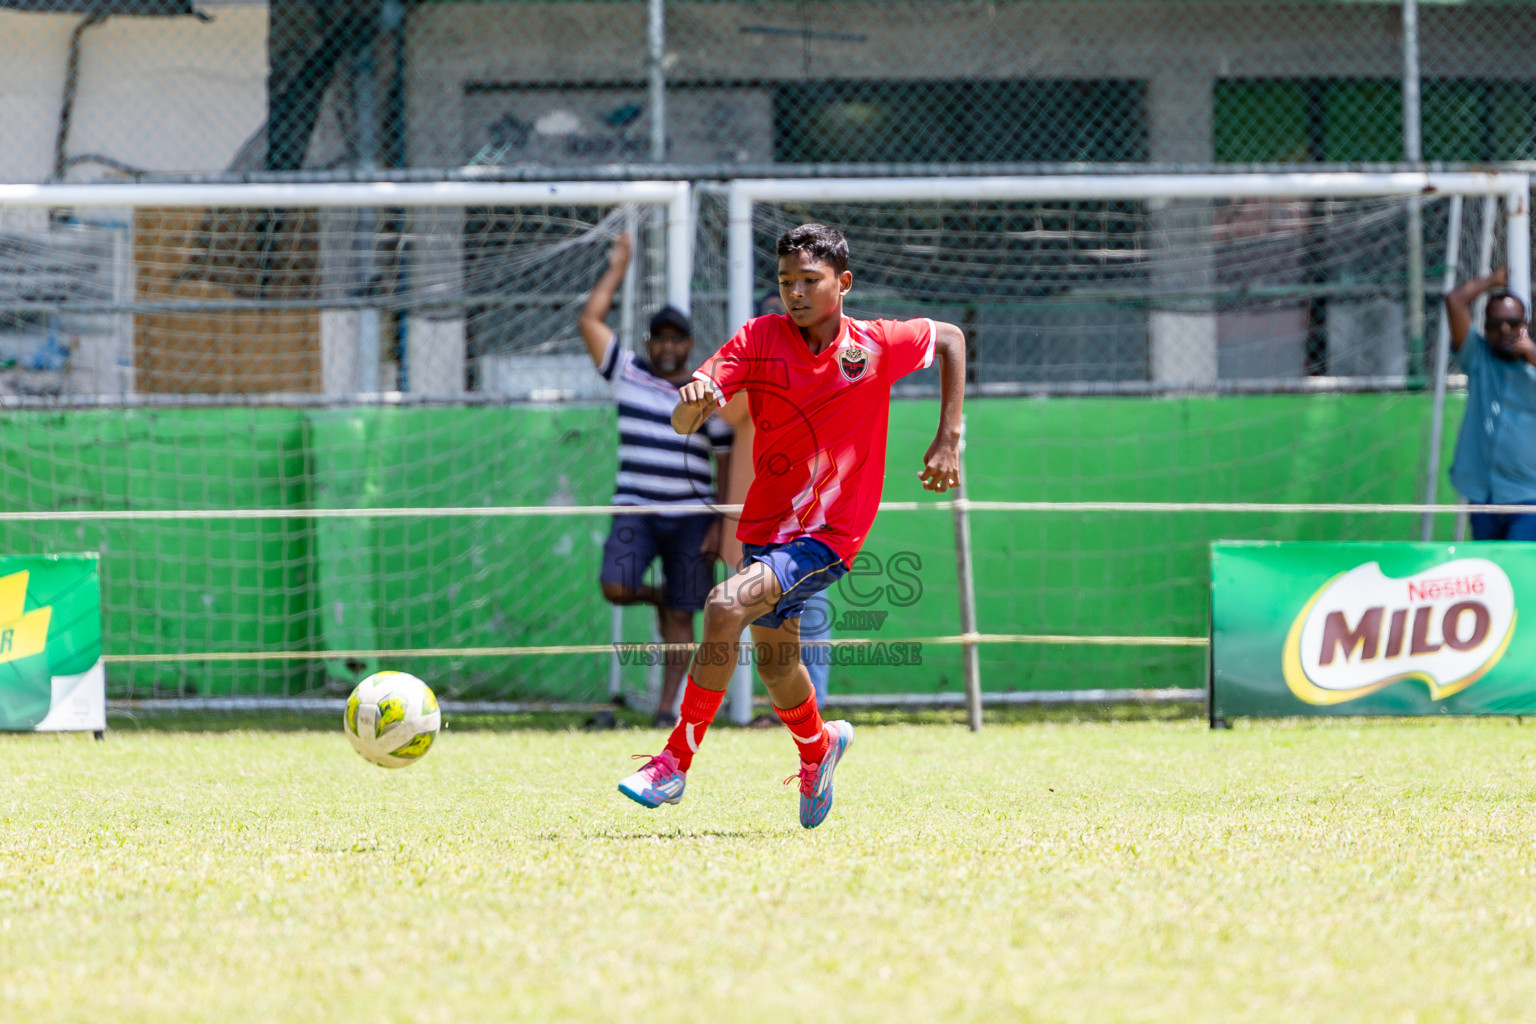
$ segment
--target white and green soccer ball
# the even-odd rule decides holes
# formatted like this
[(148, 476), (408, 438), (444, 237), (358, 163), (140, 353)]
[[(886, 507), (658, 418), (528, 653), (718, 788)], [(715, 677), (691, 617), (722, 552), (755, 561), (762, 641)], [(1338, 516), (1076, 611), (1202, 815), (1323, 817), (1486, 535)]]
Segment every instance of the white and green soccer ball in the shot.
[(344, 728), (351, 744), (360, 755), (375, 765), (388, 768), (407, 767), (416, 763), (429, 751), (440, 727), (441, 715), (436, 697), (428, 686), (412, 674), (382, 670), (362, 680), (349, 696), (344, 717)]

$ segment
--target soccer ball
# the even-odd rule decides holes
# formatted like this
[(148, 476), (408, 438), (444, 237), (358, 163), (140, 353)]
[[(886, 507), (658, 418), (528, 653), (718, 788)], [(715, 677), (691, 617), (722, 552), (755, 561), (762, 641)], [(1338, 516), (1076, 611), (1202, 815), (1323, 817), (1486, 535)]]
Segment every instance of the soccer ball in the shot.
[(431, 689), (417, 677), (402, 672), (381, 671), (366, 678), (357, 685), (348, 699), (344, 717), (344, 728), (351, 744), (363, 758), (378, 766), (389, 768), (407, 767), (416, 763), (430, 748), (440, 728), (440, 713), (438, 703)]

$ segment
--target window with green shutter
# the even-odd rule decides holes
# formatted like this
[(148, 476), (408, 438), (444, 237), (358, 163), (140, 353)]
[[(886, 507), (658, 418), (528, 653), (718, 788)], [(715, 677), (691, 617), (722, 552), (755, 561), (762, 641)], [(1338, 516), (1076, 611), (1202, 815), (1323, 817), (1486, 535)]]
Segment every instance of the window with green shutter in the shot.
[[(1388, 162), (1403, 160), (1401, 84), (1393, 79), (1308, 79), (1304, 80), (1218, 80), (1213, 94), (1213, 144), (1215, 161), (1227, 163)], [(1434, 162), (1510, 161), (1536, 159), (1536, 81), (1428, 80), (1422, 90), (1423, 159)]]
[(1144, 82), (1137, 80), (832, 81), (781, 83), (774, 88), (774, 159), (786, 163), (911, 162), (1043, 162), (1070, 161), (1143, 162), (1149, 158)]

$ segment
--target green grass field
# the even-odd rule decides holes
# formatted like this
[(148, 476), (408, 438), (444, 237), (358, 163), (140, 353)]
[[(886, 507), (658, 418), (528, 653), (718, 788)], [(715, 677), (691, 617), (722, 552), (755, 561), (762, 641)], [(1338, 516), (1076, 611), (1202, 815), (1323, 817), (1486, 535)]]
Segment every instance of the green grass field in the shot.
[(0, 1002), (5, 1020), (430, 1021), (554, 1020), (651, 1021), (1438, 1021), (1531, 1019), (1536, 1012), (1535, 730), (1509, 720), (1247, 725), (1212, 735), (1200, 720), (1047, 720), (996, 722), (978, 736), (951, 724), (864, 724), (842, 770), (833, 818), (815, 833), (797, 827), (789, 742), (781, 731), (713, 730), (681, 806), (648, 812), (621, 799), (613, 785), (659, 733), (449, 728), (424, 763), (400, 773), (374, 769), (352, 753), (339, 729), (115, 730), (103, 744), (75, 735), (0, 738), (7, 784), (0, 798)]

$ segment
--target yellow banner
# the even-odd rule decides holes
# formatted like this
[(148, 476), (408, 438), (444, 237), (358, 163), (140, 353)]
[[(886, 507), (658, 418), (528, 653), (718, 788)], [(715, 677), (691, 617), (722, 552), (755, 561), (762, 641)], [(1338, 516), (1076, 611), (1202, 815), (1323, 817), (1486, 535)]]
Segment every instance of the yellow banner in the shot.
[(0, 578), (0, 665), (39, 654), (45, 650), (52, 608), (47, 606), (23, 613), (29, 572), (23, 571)]

